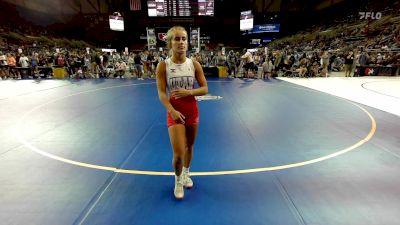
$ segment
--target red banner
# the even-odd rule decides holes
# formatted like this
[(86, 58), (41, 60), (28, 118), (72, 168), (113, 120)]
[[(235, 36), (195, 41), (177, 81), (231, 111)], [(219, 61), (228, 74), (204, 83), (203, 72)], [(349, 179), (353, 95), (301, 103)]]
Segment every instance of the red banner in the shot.
[(130, 0), (130, 10), (135, 11), (141, 10), (141, 0)]

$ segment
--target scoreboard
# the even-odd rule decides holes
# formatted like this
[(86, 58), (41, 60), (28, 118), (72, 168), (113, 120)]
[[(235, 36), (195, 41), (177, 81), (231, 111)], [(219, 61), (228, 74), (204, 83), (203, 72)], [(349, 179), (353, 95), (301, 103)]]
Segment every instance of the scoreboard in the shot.
[(148, 12), (148, 17), (180, 17), (203, 16), (214, 16), (214, 0), (147, 0)]

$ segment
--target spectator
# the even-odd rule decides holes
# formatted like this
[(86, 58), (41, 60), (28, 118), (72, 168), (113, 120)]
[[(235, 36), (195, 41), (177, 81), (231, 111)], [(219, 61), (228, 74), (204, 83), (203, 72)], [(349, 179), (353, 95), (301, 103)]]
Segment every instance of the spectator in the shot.
[(236, 61), (237, 59), (233, 50), (230, 50), (227, 57), (228, 73), (230, 76), (234, 76), (235, 78), (236, 66)]
[(243, 66), (245, 74), (245, 78), (249, 78), (249, 71), (253, 73), (254, 65), (254, 60), (252, 55), (251, 52), (246, 49), (244, 49), (243, 52), (245, 52), (241, 57), (241, 58), (243, 62)]
[(139, 53), (137, 53), (136, 55), (135, 53), (134, 59), (135, 67), (134, 71), (136, 72), (137, 79), (139, 80), (143, 80), (142, 76), (143, 74), (143, 70), (142, 61), (141, 57)]
[(354, 61), (354, 55), (352, 51), (349, 51), (348, 55), (345, 58), (344, 66), (345, 70), (345, 77), (349, 77), (351, 76), (352, 68)]
[(262, 65), (263, 71), (262, 75), (262, 79), (269, 79), (271, 77), (272, 71), (274, 66), (271, 59), (269, 57), (267, 58), (266, 58)]
[(321, 76), (326, 77), (328, 76), (328, 70), (329, 60), (329, 56), (328, 51), (323, 51), (323, 54), (321, 56), (321, 63), (322, 61), (321, 66), (322, 64)]

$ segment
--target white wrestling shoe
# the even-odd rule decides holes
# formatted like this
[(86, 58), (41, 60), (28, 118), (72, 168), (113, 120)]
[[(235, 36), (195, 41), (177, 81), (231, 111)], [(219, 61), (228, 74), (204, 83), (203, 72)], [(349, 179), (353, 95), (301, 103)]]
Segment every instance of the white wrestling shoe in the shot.
[(182, 175), (180, 176), (175, 176), (175, 181), (174, 194), (176, 199), (183, 199), (184, 195), (183, 181), (183, 177)]
[(193, 183), (192, 179), (190, 178), (190, 174), (188, 170), (185, 171), (185, 169), (182, 173), (183, 177), (183, 185), (184, 187), (189, 189), (193, 187), (194, 184)]

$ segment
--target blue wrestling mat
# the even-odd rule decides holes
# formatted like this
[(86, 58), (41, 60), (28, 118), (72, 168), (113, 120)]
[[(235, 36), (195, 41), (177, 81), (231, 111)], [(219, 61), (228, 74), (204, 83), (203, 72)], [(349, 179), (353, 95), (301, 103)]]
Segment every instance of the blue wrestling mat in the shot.
[(173, 197), (172, 154), (166, 124), (166, 113), (158, 98), (154, 79), (142, 81), (117, 79), (113, 80), (45, 81), (38, 83), (23, 80), (14, 86), (22, 88), (20, 92), (0, 99), (2, 121), (0, 171), (0, 224), (68, 225), (72, 224), (103, 225), (206, 225), (281, 225), (398, 224), (400, 193), (398, 178), (400, 174), (400, 135), (398, 131), (399, 117), (337, 97), (278, 80), (228, 80), (208, 79), (209, 95), (199, 98), (200, 124), (191, 169), (195, 187), (185, 191), (185, 198), (179, 202)]

